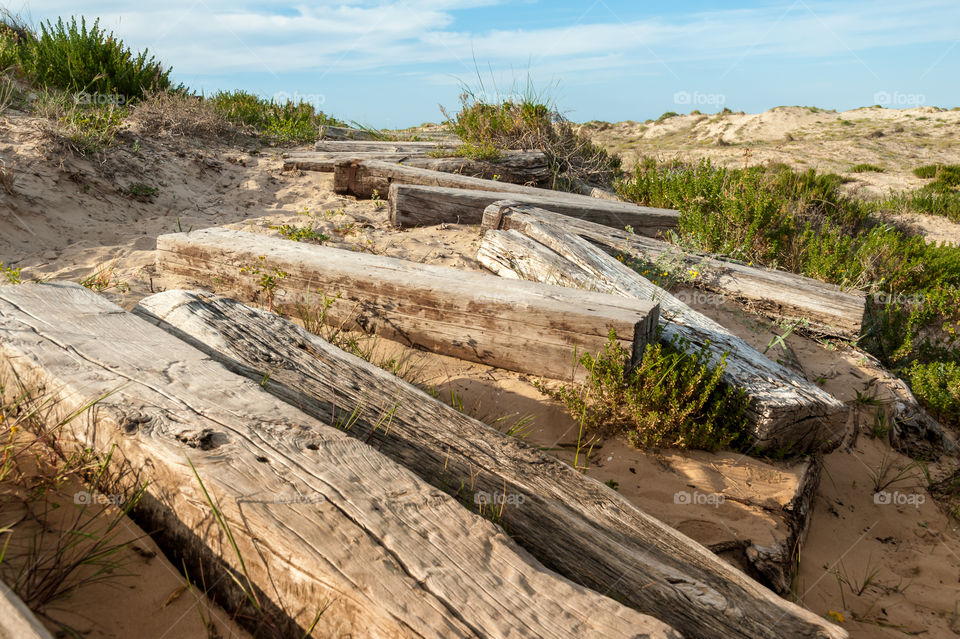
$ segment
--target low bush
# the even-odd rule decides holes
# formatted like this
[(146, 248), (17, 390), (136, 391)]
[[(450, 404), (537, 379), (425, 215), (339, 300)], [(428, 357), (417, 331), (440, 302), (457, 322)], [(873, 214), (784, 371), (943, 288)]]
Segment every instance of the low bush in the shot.
[(584, 354), (579, 362), (587, 371), (587, 380), (583, 386), (550, 388), (538, 384), (541, 391), (564, 403), (569, 411), (587, 430), (609, 434), (625, 432), (631, 444), (638, 447), (671, 447), (713, 450), (721, 448), (742, 448), (747, 442), (747, 398), (743, 391), (725, 386), (721, 382), (726, 360), (714, 362), (708, 349), (691, 349), (690, 345), (680, 340), (648, 344), (641, 364), (628, 373), (629, 354), (611, 333), (604, 351), (596, 355)]
[(849, 172), (856, 173), (872, 172), (876, 172), (880, 173), (885, 172), (884, 168), (879, 166), (867, 163), (861, 163), (852, 166), (849, 170)]
[(216, 111), (230, 121), (252, 127), (258, 132), (281, 143), (304, 143), (316, 140), (319, 127), (323, 125), (345, 126), (343, 123), (316, 109), (312, 104), (302, 101), (293, 101), (277, 102), (272, 99), (267, 99), (245, 91), (220, 91), (207, 100)]
[(493, 102), (477, 96), (467, 88), (461, 96), (461, 108), (453, 117), (444, 110), (448, 126), (460, 138), (467, 149), (477, 150), (486, 160), (503, 150), (540, 150), (546, 155), (554, 175), (552, 189), (575, 190), (577, 181), (608, 187), (619, 174), (621, 163), (619, 156), (610, 153), (573, 127), (555, 107), (528, 87), (524, 96)]
[(173, 87), (170, 78), (171, 68), (164, 68), (145, 50), (135, 54), (112, 34), (101, 29), (97, 20), (88, 28), (85, 19), (41, 23), (39, 33), (35, 33), (21, 23), (7, 18), (0, 32), (0, 60), (7, 66), (16, 66), (34, 86), (54, 88), (73, 93), (77, 102), (101, 104), (108, 101), (114, 104), (121, 104), (141, 98), (146, 91), (175, 89), (181, 90), (183, 86)]
[(960, 426), (960, 365), (952, 362), (933, 362), (926, 364), (915, 362), (909, 369), (909, 381), (913, 391), (918, 399), (923, 402), (942, 423), (951, 425), (955, 427)]
[[(678, 209), (681, 213), (676, 241), (688, 248), (729, 255), (747, 262), (778, 268), (868, 292), (868, 310), (860, 343), (904, 379), (928, 379), (908, 374), (915, 366), (930, 367), (937, 363), (960, 362), (960, 344), (957, 339), (960, 322), (960, 247), (928, 244), (923, 237), (909, 235), (877, 219), (876, 213), (890, 204), (862, 202), (845, 196), (839, 188), (843, 181), (841, 177), (812, 171), (796, 172), (782, 166), (730, 169), (712, 166), (707, 160), (694, 164), (646, 160), (639, 163), (633, 176), (618, 183), (618, 192), (626, 199), (644, 205)], [(925, 391), (917, 394), (922, 401), (934, 396)], [(943, 173), (946, 181), (953, 180), (949, 171)]]

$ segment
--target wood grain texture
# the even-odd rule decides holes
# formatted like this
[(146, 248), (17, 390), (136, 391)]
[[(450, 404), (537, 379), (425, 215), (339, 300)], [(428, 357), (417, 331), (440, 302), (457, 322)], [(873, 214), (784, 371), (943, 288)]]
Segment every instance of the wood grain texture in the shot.
[[(147, 482), (148, 497), (140, 507), (149, 529), (161, 530), (178, 551), (205, 559), (208, 567), (238, 569), (238, 560), (212, 520), (211, 511), (188, 464), (187, 454), (228, 520), (254, 584), (268, 600), (290, 606), (299, 625), (305, 625), (321, 601), (331, 605), (320, 620), (317, 636), (386, 637), (638, 637), (676, 638), (680, 635), (662, 623), (551, 573), (492, 524), (367, 445), (269, 395), (256, 382), (234, 374), (182, 340), (75, 284), (0, 286), (0, 354), (7, 382), (13, 369), (26, 384), (42, 386), (59, 396), (58, 411), (68, 412), (101, 397), (89, 419), (68, 426), (80, 443), (105, 453), (112, 445)], [(222, 572), (206, 572), (208, 585), (229, 586), (233, 581)]]
[(315, 151), (324, 152), (348, 152), (352, 153), (359, 152), (421, 154), (440, 149), (448, 149), (453, 148), (453, 144), (437, 141), (389, 141), (367, 140), (323, 140), (315, 142)]
[(4, 583), (0, 580), (0, 639), (53, 639), (52, 635), (39, 621), (34, 614), (14, 592)]
[[(582, 238), (548, 222), (522, 213), (523, 207), (514, 208), (493, 204), (488, 210), (491, 217), (501, 215), (500, 230), (487, 230), (478, 258), (485, 267), (501, 275), (614, 293), (618, 295), (657, 301), (661, 304), (661, 327), (664, 341), (679, 336), (696, 347), (707, 346), (717, 360), (727, 353), (724, 382), (744, 390), (750, 398), (748, 416), (756, 448), (800, 452), (830, 448), (838, 445), (845, 435), (848, 410), (845, 404), (783, 366), (765, 357), (715, 321), (696, 311)], [(523, 236), (534, 242), (517, 239)]]
[[(630, 203), (608, 201), (584, 195), (488, 180), (371, 160), (355, 161), (342, 160), (335, 163), (334, 182), (334, 192), (343, 195), (353, 195), (359, 198), (369, 198), (375, 189), (380, 194), (388, 193), (390, 186), (394, 183), (505, 193), (512, 199), (515, 195), (546, 197), (554, 202), (561, 201), (597, 210), (607, 210), (610, 214), (610, 220), (618, 225), (630, 224), (629, 215), (657, 217), (661, 222), (660, 227), (669, 228), (676, 225), (679, 214), (674, 211), (639, 207)], [(615, 214), (623, 211), (625, 221), (616, 221)], [(640, 228), (649, 227), (649, 223), (641, 224)]]
[(301, 306), (321, 304), (321, 294), (333, 299), (327, 314), (329, 322), (341, 323), (439, 353), (525, 373), (560, 379), (581, 379), (585, 372), (577, 363), (580, 351), (600, 352), (612, 329), (638, 361), (656, 326), (659, 310), (654, 302), (614, 300), (608, 296), (527, 282), (506, 283), (491, 275), (304, 243), (238, 231), (211, 228), (186, 234), (165, 235), (158, 238), (157, 265), (161, 273), (183, 276), (212, 287), (216, 279), (220, 290), (250, 301), (261, 291), (260, 274), (241, 271), (253, 266), (267, 273), (283, 270), (273, 303), (290, 315), (299, 316)]
[(269, 392), (326, 422), (345, 407), (360, 406), (357, 416), (348, 433), (410, 469), (424, 479), (473, 505), (476, 495), (508, 495), (514, 498), (503, 506), (501, 520), (524, 547), (556, 571), (666, 621), (689, 638), (740, 637), (843, 637), (843, 632), (809, 612), (779, 598), (696, 543), (640, 511), (614, 491), (535, 448), (495, 430), (455, 410), (380, 369), (338, 349), (284, 319), (225, 298), (197, 292), (169, 291), (147, 298), (134, 310), (203, 350), (235, 372), (259, 382)]
[(333, 140), (352, 141), (371, 141), (376, 139), (372, 133), (361, 129), (328, 125), (319, 126), (318, 135), (320, 139), (316, 144), (326, 143)]
[(411, 167), (517, 184), (544, 186), (552, 179), (552, 173), (545, 155), (539, 151), (507, 151), (497, 160), (477, 160), (460, 157), (435, 157), (426, 153), (431, 149), (424, 149), (418, 153), (415, 149), (406, 149), (406, 154), (394, 152), (319, 152), (290, 154), (284, 161), (284, 170), (294, 169), (333, 172), (338, 161), (349, 160), (363, 161), (372, 160), (396, 163)]
[(587, 219), (603, 228), (622, 229), (630, 225), (638, 234), (657, 235), (676, 226), (679, 213), (673, 210), (637, 206), (632, 204), (542, 190), (535, 193), (508, 193), (497, 191), (451, 188), (394, 182), (389, 186), (390, 219), (396, 226), (416, 226), (437, 225), (443, 223), (482, 224), (484, 208), (497, 201), (505, 200), (549, 209), (571, 217)]
[[(727, 295), (772, 318), (789, 321), (805, 318), (809, 324), (801, 330), (852, 340), (859, 338), (865, 312), (866, 296), (863, 292), (844, 290), (837, 286), (802, 276), (773, 269), (752, 266), (711, 255), (689, 252), (662, 241), (625, 231), (624, 227), (610, 228), (592, 219), (582, 219), (552, 210), (547, 206), (538, 206), (542, 210), (524, 209), (525, 214), (561, 227), (603, 247), (611, 254), (620, 254), (646, 262), (667, 261), (698, 272), (694, 286)], [(495, 213), (485, 224), (489, 227), (499, 222)], [(517, 201), (512, 196), (504, 200)]]

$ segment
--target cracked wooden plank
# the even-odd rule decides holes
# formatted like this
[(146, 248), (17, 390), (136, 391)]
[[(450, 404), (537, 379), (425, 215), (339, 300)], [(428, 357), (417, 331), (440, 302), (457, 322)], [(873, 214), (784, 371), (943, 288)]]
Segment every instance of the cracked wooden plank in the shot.
[(631, 226), (638, 234), (657, 235), (676, 226), (679, 214), (674, 210), (638, 206), (628, 203), (541, 189), (534, 192), (512, 192), (431, 186), (394, 181), (390, 185), (388, 194), (391, 221), (398, 226), (425, 226), (446, 223), (481, 224), (485, 207), (499, 200), (507, 200), (548, 209), (575, 218), (589, 219), (593, 223), (611, 231)]
[(185, 277), (229, 293), (241, 299), (252, 300), (264, 290), (260, 278), (265, 274), (276, 280), (272, 303), (288, 314), (298, 317), (304, 307), (319, 308), (325, 295), (331, 306), (326, 310), (328, 323), (343, 324), (443, 354), (521, 372), (558, 379), (580, 379), (584, 372), (577, 362), (579, 351), (601, 351), (612, 329), (638, 361), (656, 326), (658, 309), (655, 303), (636, 300), (621, 300), (601, 294), (577, 291), (529, 282), (507, 282), (486, 273), (471, 272), (238, 231), (212, 228), (192, 232), (160, 236), (157, 246), (158, 272)]
[(383, 637), (606, 637), (677, 639), (679, 634), (663, 623), (557, 576), (516, 545), (502, 530), (363, 443), (271, 396), (256, 382), (234, 374), (192, 346), (74, 283), (0, 286), (0, 382), (10, 383), (15, 373), (29, 388), (42, 387), (59, 399), (52, 410), (64, 416), (99, 398), (94, 409), (64, 428), (82, 446), (105, 452), (117, 445), (113, 461), (138, 470), (148, 485), (137, 516), (193, 567), (204, 565), (208, 584), (235, 607), (247, 600), (225, 571), (241, 574), (239, 561), (212, 514), (187, 457), (219, 505), (230, 526), (253, 586), (266, 607), (288, 621), (284, 636), (299, 636), (320, 604), (328, 604), (315, 633), (320, 636)]
[(854, 290), (844, 290), (837, 286), (792, 273), (749, 265), (711, 255), (690, 252), (663, 241), (641, 235), (645, 231), (635, 228), (630, 233), (622, 226), (611, 228), (592, 216), (572, 215), (549, 205), (524, 202), (510, 197), (505, 199), (522, 204), (532, 204), (540, 210), (524, 209), (527, 214), (565, 229), (588, 240), (614, 255), (622, 254), (647, 263), (663, 261), (676, 267), (695, 270), (698, 274), (692, 285), (738, 300), (767, 316), (782, 321), (806, 320), (807, 325), (799, 330), (851, 340), (859, 339), (866, 307), (866, 293)]
[(267, 391), (326, 422), (345, 406), (360, 406), (348, 433), (409, 468), (426, 481), (470, 502), (475, 495), (511, 495), (499, 516), (514, 537), (544, 563), (577, 582), (588, 585), (667, 622), (689, 638), (712, 639), (716, 637), (763, 638), (842, 637), (844, 633), (813, 614), (779, 598), (689, 539), (639, 510), (614, 491), (543, 452), (466, 416), (392, 375), (333, 346), (283, 318), (222, 297), (199, 292), (169, 291), (144, 299), (134, 311), (202, 349), (235, 372), (262, 384)]
[(602, 291), (636, 299), (654, 300), (661, 304), (662, 339), (683, 338), (697, 348), (707, 345), (716, 360), (727, 353), (723, 382), (743, 389), (749, 397), (748, 417), (755, 448), (799, 452), (829, 448), (838, 445), (846, 433), (848, 410), (846, 405), (815, 385), (758, 352), (715, 321), (696, 311), (581, 237), (549, 222), (534, 207), (514, 206), (504, 203), (490, 205), (483, 227), (487, 229), (477, 258), (485, 267), (504, 276)]

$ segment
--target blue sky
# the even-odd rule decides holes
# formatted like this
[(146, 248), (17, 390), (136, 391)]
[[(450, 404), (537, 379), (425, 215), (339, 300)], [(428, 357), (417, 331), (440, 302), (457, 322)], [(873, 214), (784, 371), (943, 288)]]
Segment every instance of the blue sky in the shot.
[(340, 118), (380, 127), (399, 127), (442, 119), (438, 104), (455, 108), (462, 83), (489, 94), (512, 95), (530, 79), (574, 121), (654, 118), (666, 111), (716, 111), (723, 107), (754, 112), (780, 105), (812, 105), (840, 110), (879, 103), (897, 108), (920, 104), (950, 107), (960, 105), (960, 2), (949, 0), (826, 2), (812, 0), (712, 3), (676, 0), (668, 3), (597, 0), (548, 2), (536, 0), (352, 0), (328, 2), (284, 2), (237, 0), (166, 0), (152, 4), (113, 1), (51, 0), (7, 5), (33, 22), (68, 15), (95, 17), (135, 49), (145, 48), (172, 67), (175, 79), (199, 91), (242, 88), (271, 97), (303, 97)]

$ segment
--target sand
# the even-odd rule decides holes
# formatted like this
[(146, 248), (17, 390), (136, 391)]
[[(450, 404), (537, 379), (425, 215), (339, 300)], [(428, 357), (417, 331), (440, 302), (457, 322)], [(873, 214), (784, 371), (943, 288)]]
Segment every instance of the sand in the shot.
[[(330, 174), (283, 172), (280, 154), (274, 150), (171, 137), (137, 141), (137, 130), (125, 132), (121, 145), (102, 158), (82, 158), (38, 133), (38, 123), (27, 115), (7, 112), (0, 127), (0, 157), (17, 168), (13, 196), (0, 191), (0, 262), (22, 269), (22, 279), (94, 279), (103, 293), (129, 309), (146, 294), (181, 284), (159, 277), (152, 266), (157, 235), (218, 225), (277, 236), (283, 224), (312, 224), (331, 238), (327, 244), (464, 269), (482, 270), (475, 258), (479, 237), (475, 228), (454, 225), (399, 231), (389, 226), (386, 209), (334, 195)], [(841, 448), (827, 456), (805, 543), (798, 551), (799, 570), (790, 597), (822, 615), (834, 614), (855, 638), (902, 637), (905, 630), (939, 638), (960, 632), (956, 606), (960, 598), (960, 543), (957, 525), (927, 494), (920, 469), (912, 466), (890, 489), (912, 503), (874, 503), (874, 477), (888, 466), (888, 477), (913, 461), (892, 451), (884, 439), (870, 437), (871, 407), (856, 407), (857, 392), (871, 388), (874, 375), (857, 361), (856, 353), (794, 333), (786, 339), (789, 351), (775, 355), (852, 407), (850, 420), (864, 431), (851, 449)], [(744, 547), (783, 544), (790, 536), (787, 508), (798, 486), (797, 463), (750, 460), (728, 453), (638, 451), (615, 437), (577, 450), (578, 427), (558, 404), (542, 395), (527, 376), (417, 351), (420, 383), (448, 402), (453, 389), (469, 411), (503, 429), (530, 415), (526, 438), (612, 485), (635, 504), (718, 551), (736, 566), (745, 566)], [(960, 125), (960, 113), (920, 109), (899, 112), (872, 108), (837, 114), (790, 106), (757, 115), (682, 116), (657, 124), (628, 123), (587, 125), (600, 140), (630, 156), (707, 157), (728, 165), (773, 161), (840, 172), (861, 161), (886, 166), (885, 173), (852, 174), (851, 188), (873, 195), (924, 184), (908, 171), (917, 164), (958, 161), (950, 149)], [(112, 615), (138, 604), (118, 606), (128, 596), (144, 597), (149, 614), (178, 587), (175, 568), (159, 553), (147, 565), (171, 580), (139, 579), (110, 593)], [(783, 329), (732, 304), (699, 308), (762, 350)], [(942, 220), (915, 220), (920, 228), (953, 240), (960, 236), (954, 226)], [(129, 195), (129, 187), (139, 181), (160, 189), (150, 201)], [(675, 496), (682, 491), (714, 496), (710, 503), (679, 504)], [(948, 459), (926, 468), (933, 479), (949, 474), (958, 462)], [(81, 610), (106, 596), (95, 592), (64, 604)], [(100, 636), (126, 636), (92, 622)], [(384, 341), (381, 348), (404, 350)], [(861, 589), (865, 574), (875, 577)]]

